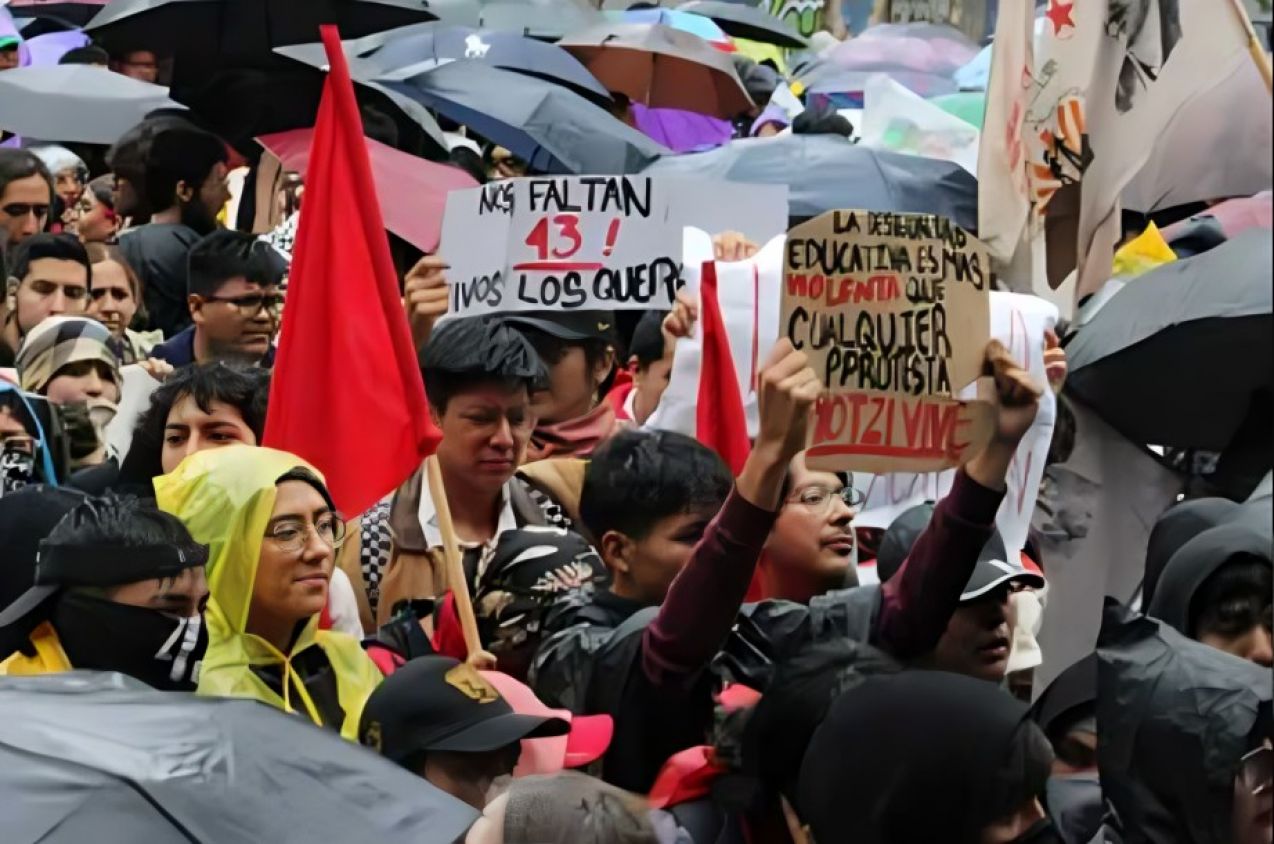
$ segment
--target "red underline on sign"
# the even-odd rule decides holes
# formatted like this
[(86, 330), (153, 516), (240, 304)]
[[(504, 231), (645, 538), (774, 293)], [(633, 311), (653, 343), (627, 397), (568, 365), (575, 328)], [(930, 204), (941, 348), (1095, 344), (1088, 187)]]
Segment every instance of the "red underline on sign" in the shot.
[(585, 271), (596, 271), (602, 269), (604, 265), (600, 262), (592, 263), (566, 262), (525, 262), (513, 266), (514, 271), (570, 271), (574, 270)]
[(839, 445), (830, 444), (811, 447), (806, 453), (809, 456), (830, 456), (853, 455), (892, 457), (936, 458), (948, 456), (946, 451), (939, 448), (920, 449), (902, 446), (865, 445), (861, 444), (851, 445)]

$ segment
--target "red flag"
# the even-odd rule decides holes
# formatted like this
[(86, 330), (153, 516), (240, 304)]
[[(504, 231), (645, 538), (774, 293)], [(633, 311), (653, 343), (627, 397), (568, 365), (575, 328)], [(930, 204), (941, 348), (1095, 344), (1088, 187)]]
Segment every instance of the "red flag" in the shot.
[[(696, 432), (698, 440), (718, 453), (736, 477), (740, 474), (751, 448), (743, 402), (727, 333), (718, 302), (715, 261), (703, 263), (700, 286), (700, 321), (702, 333), (702, 354), (696, 411)], [(759, 567), (754, 574), (746, 596), (748, 602), (764, 598)]]
[(264, 444), (302, 456), (322, 471), (338, 507), (349, 516), (361, 513), (409, 476), (436, 447), (441, 435), (430, 421), (422, 382), (378, 204), (351, 79), (336, 26), (320, 28), (330, 68), (320, 105), (305, 180), (306, 191), (295, 243), (286, 310), (271, 389)]
[(731, 354), (728, 337), (718, 302), (715, 262), (704, 262), (700, 281), (700, 320), (702, 328), (702, 358), (696, 412), (696, 431), (699, 441), (719, 453), (734, 475), (740, 474), (750, 450), (745, 411)]

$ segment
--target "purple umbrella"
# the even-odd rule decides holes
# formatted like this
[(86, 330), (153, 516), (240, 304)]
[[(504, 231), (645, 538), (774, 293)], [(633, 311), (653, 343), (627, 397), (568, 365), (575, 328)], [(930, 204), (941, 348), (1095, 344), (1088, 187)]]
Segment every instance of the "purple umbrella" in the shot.
[(47, 33), (25, 40), (19, 49), (22, 56), (21, 65), (37, 67), (57, 65), (62, 56), (70, 50), (88, 45), (92, 40), (80, 30), (67, 30)]
[(706, 115), (677, 109), (651, 108), (635, 102), (630, 104), (636, 128), (651, 138), (676, 152), (700, 151), (720, 146), (732, 139), (733, 129), (731, 122)]
[(844, 70), (889, 72), (894, 71), (909, 71), (951, 78), (954, 73), (977, 55), (979, 48), (957, 29), (946, 25), (927, 23), (883, 24), (871, 27), (858, 36), (834, 47), (826, 56), (830, 61)]

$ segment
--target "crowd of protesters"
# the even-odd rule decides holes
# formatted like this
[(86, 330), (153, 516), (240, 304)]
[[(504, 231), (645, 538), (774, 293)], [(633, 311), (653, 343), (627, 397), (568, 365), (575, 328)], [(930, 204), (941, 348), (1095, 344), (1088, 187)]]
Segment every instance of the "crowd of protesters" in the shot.
[[(1066, 354), (1052, 354), (1054, 383), (1037, 383), (996, 340), (984, 348), (984, 374), (994, 382), (991, 444), (959, 467), (949, 494), (904, 512), (868, 547), (854, 522), (864, 494), (852, 475), (814, 470), (803, 457), (812, 407), (824, 386), (804, 354), (780, 339), (758, 371), (758, 429), (741, 473), (696, 439), (646, 426), (668, 383), (678, 340), (695, 334), (699, 306), (690, 297), (626, 323), (607, 312), (540, 312), (445, 319), (448, 263), (437, 254), (400, 269), (404, 303), (431, 416), (443, 436), (435, 454), (366, 513), (340, 513), (321, 473), (302, 458), (262, 446), (289, 260), (265, 239), (219, 223), (230, 194), (226, 145), (189, 123), (144, 123), (110, 149), (111, 174), (91, 179), (83, 161), (62, 146), (0, 150), (0, 244), (4, 269), (0, 364), (13, 386), (0, 394), (4, 482), (0, 503), (0, 678), (87, 670), (119, 672), (159, 691), (253, 699), (377, 753), (479, 812), (467, 842), (805, 842), (859, 844), (1058, 842), (1269, 842), (1274, 808), (1271, 786), (1271, 499), (1188, 498), (1159, 515), (1151, 536), (1140, 609), (1105, 605), (1097, 650), (1037, 689), (1028, 670), (1040, 662), (1031, 624), (1047, 594), (1048, 563), (1034, 548), (1008, 549), (995, 526), (1010, 466), (1047, 390), (1061, 390)], [(55, 408), (63, 484), (23, 482), (17, 469), (38, 438), (32, 401)], [(105, 431), (125, 400), (128, 365), (160, 382), (136, 417), (125, 452), (110, 447)], [(757, 247), (728, 231), (715, 237), (719, 259), (751, 257)], [(138, 50), (115, 63), (120, 71), (154, 80), (155, 54)], [(467, 649), (458, 591), (471, 597), (483, 651)], [(449, 540), (459, 543), (464, 584), (445, 563)], [(859, 585), (858, 562), (873, 557), (879, 582)], [(435, 463), (447, 501), (436, 501), (428, 463)], [(343, 389), (314, 371), (313, 390)], [(488, 177), (511, 175), (493, 152)], [(761, 135), (783, 123), (757, 115)]]

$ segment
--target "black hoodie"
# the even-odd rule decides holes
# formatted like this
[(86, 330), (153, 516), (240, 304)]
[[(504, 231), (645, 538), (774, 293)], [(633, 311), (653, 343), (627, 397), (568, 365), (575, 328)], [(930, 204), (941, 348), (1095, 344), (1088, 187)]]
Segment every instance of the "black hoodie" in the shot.
[(1272, 539), (1267, 514), (1260, 520), (1257, 509), (1244, 508), (1244, 512), (1225, 523), (1204, 531), (1186, 543), (1173, 555), (1164, 569), (1155, 590), (1153, 599), (1146, 610), (1147, 614), (1165, 622), (1184, 635), (1192, 637), (1191, 623), (1200, 608), (1192, 606), (1195, 596), (1205, 581), (1235, 555), (1252, 555), (1270, 561)]
[(1255, 735), (1258, 722), (1268, 727), (1274, 679), (1268, 669), (1186, 638), (1158, 621), (1131, 612), (1111, 599), (1107, 599), (1098, 644), (1098, 756), (1102, 788), (1122, 823), (1125, 844), (1232, 844), (1233, 788), (1241, 757), (1260, 742)]

